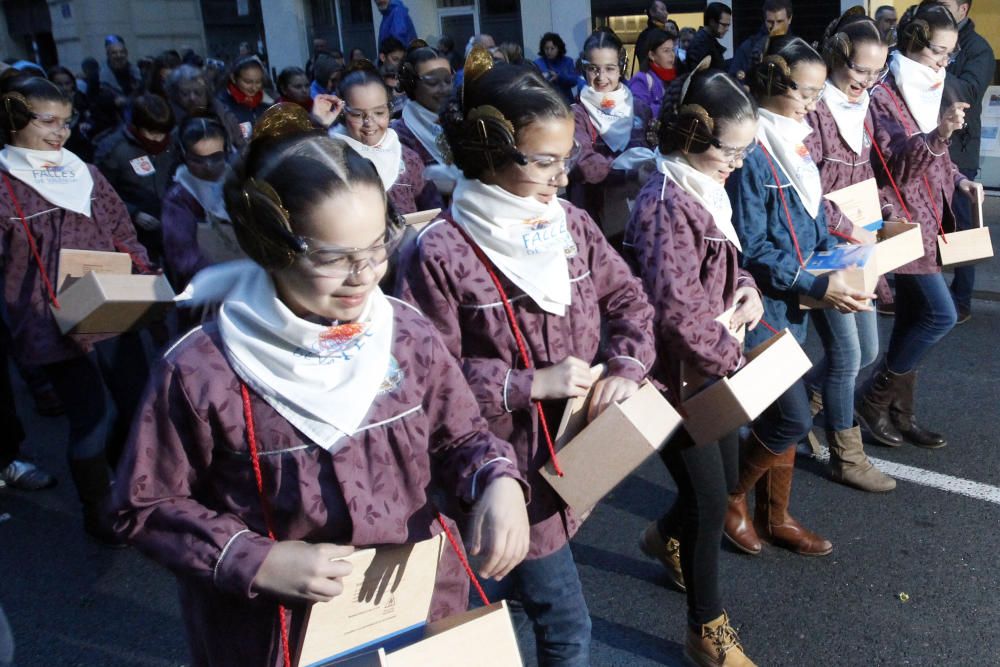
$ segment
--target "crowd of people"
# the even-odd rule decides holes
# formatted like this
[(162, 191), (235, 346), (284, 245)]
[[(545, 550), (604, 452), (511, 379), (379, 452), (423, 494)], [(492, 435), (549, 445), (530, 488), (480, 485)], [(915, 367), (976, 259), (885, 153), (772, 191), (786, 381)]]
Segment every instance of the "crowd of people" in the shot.
[[(591, 621), (569, 542), (585, 518), (566, 505), (540, 473), (557, 455), (552, 438), (567, 400), (590, 394), (589, 420), (651, 380), (673, 404), (744, 366), (748, 352), (784, 329), (801, 345), (813, 329), (824, 356), (758, 418), (711, 444), (698, 444), (682, 426), (659, 452), (677, 487), (676, 500), (640, 534), (638, 546), (687, 597), (685, 654), (697, 665), (753, 665), (728, 618), (718, 564), (722, 539), (751, 556), (771, 545), (806, 556), (827, 556), (835, 546), (789, 513), (795, 457), (819, 423), (830, 451), (830, 478), (865, 492), (889, 492), (896, 484), (866, 457), (865, 444), (940, 448), (948, 436), (917, 421), (917, 371), (929, 351), (970, 314), (973, 273), (965, 266), (948, 286), (935, 259), (939, 232), (972, 226), (971, 208), (983, 195), (978, 169), (980, 99), (993, 74), (993, 53), (967, 16), (973, 0), (926, 0), (901, 14), (852, 8), (830, 24), (818, 45), (794, 36), (790, 0), (765, 0), (762, 27), (728, 58), (719, 40), (732, 26), (730, 7), (712, 1), (698, 30), (677, 30), (662, 0), (652, 1), (630, 65), (622, 39), (607, 27), (593, 32), (575, 59), (558, 33), (545, 33), (533, 62), (520, 46), (477, 35), (457, 54), (453, 40), (420, 41), (401, 0), (377, 0), (383, 19), (377, 58), (339, 53), (317, 39), (310, 62), (272, 75), (249, 47), (228, 65), (172, 50), (133, 66), (122, 38), (107, 37), (105, 64), (88, 58), (80, 73), (15, 61), (0, 73), (0, 246), (4, 284), (3, 351), (32, 392), (38, 411), (68, 419), (67, 455), (87, 534), (109, 548), (131, 544), (176, 574), (193, 665), (287, 666), (309, 604), (341, 595), (353, 548), (418, 542), (443, 531), (462, 538), (441, 557), (430, 620), (501, 598), (534, 627), (539, 665), (588, 665)], [(69, 249), (127, 253), (135, 274), (164, 274), (182, 298), (168, 318), (122, 334), (62, 334), (56, 324), (60, 252)], [(874, 244), (878, 234), (852, 222), (824, 193), (874, 177), (885, 219), (919, 222), (925, 252), (872, 294), (850, 287), (840, 270), (817, 276), (803, 269), (810, 254), (842, 244)], [(0, 419), (7, 428), (0, 455), (0, 482), (23, 491), (49, 488), (56, 478), (29, 460), (8, 373), (0, 373)], [(876, 302), (894, 315), (891, 338), (882, 346), (876, 326)], [(401, 216), (434, 208), (443, 211), (415, 234)]]

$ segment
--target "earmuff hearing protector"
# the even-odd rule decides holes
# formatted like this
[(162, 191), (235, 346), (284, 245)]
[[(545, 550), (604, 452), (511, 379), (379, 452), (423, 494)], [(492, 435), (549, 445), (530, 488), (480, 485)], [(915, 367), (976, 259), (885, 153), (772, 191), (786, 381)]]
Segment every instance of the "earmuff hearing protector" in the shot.
[(7, 124), (7, 129), (11, 132), (16, 132), (22, 130), (28, 125), (32, 118), (32, 113), (30, 105), (24, 96), (16, 92), (5, 93), (2, 97)]

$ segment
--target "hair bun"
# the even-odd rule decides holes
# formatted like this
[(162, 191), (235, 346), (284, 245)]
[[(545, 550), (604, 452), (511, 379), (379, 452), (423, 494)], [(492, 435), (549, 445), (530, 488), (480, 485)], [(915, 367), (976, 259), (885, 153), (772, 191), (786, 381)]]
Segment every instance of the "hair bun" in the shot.
[(379, 75), (378, 69), (373, 62), (365, 58), (360, 58), (349, 63), (343, 72), (343, 76), (345, 77), (354, 72), (362, 72)]
[(258, 142), (267, 142), (282, 139), (300, 134), (308, 134), (316, 129), (307, 111), (300, 105), (289, 102), (282, 102), (274, 105), (265, 111), (253, 129), (251, 143)]

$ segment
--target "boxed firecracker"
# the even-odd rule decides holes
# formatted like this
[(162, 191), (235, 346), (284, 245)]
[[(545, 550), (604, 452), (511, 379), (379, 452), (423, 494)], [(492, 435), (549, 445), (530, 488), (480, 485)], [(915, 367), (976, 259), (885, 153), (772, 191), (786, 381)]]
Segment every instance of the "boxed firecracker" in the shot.
[(522, 664), (515, 635), (505, 603), (499, 603), (428, 623), (438, 566), (444, 550), (451, 548), (442, 533), (418, 543), (359, 550), (344, 558), (354, 566), (352, 573), (343, 579), (343, 593), (328, 602), (313, 604), (305, 620), (305, 629), (296, 649), (294, 663), (299, 667), (366, 666), (416, 667), (420, 665), (484, 665), (488, 667), (508, 667)]
[[(587, 416), (591, 394), (568, 401), (555, 441), (558, 462), (564, 476), (558, 475), (552, 460), (539, 472), (578, 516), (585, 516), (606, 495), (663, 445), (682, 421), (681, 417), (654, 385), (647, 381), (628, 399), (609, 406), (588, 425)], [(602, 376), (604, 367), (599, 365), (591, 370), (594, 380)]]
[(756, 418), (781, 395), (809, 370), (812, 364), (790, 332), (785, 329), (746, 354), (746, 363), (732, 375), (713, 382), (683, 402), (684, 426), (696, 444), (707, 444), (715, 441)]
[(60, 256), (58, 307), (53, 303), (51, 309), (58, 327), (62, 333), (88, 334), (119, 333), (132, 330), (160, 317), (173, 306), (174, 293), (167, 279), (161, 275), (131, 275), (131, 261), (127, 254), (84, 251), (62, 250)]
[[(938, 264), (943, 267), (956, 267), (974, 264), (992, 258), (994, 254), (990, 232), (989, 228), (984, 225), (982, 202), (974, 202), (972, 208), (975, 226), (971, 229), (946, 233), (938, 236)], [(955, 196), (964, 196), (959, 193)]]
[[(819, 276), (836, 271), (841, 273), (848, 287), (859, 293), (869, 294), (874, 291), (878, 277), (874, 246), (870, 245), (839, 245), (829, 250), (815, 252), (807, 259), (804, 270), (814, 275)], [(827, 303), (800, 294), (800, 307), (807, 309), (828, 307)]]

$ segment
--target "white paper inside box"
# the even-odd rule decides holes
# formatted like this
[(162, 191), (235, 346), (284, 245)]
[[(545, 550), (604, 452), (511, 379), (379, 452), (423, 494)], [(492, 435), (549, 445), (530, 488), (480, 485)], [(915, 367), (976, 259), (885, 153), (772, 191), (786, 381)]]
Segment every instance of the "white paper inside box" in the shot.
[(713, 442), (756, 418), (809, 369), (812, 364), (787, 328), (747, 353), (747, 363), (730, 377), (723, 378), (706, 387), (683, 403), (684, 426), (695, 442), (702, 445)]
[(654, 385), (647, 382), (631, 397), (620, 403), (611, 405), (590, 424), (586, 424), (586, 412), (589, 401), (578, 401), (568, 406), (557, 443), (566, 442), (565, 446), (558, 450), (557, 457), (564, 476), (558, 475), (551, 461), (541, 470), (541, 474), (567, 504), (581, 515), (587, 513), (608, 493), (662, 446), (681, 422), (681, 417)]
[(91, 272), (78, 279), (66, 279), (65, 288), (58, 294), (59, 308), (52, 306), (54, 318), (62, 333), (90, 334), (105, 333), (120, 333), (134, 329), (161, 316), (172, 307), (175, 294), (164, 276), (99, 273)]

